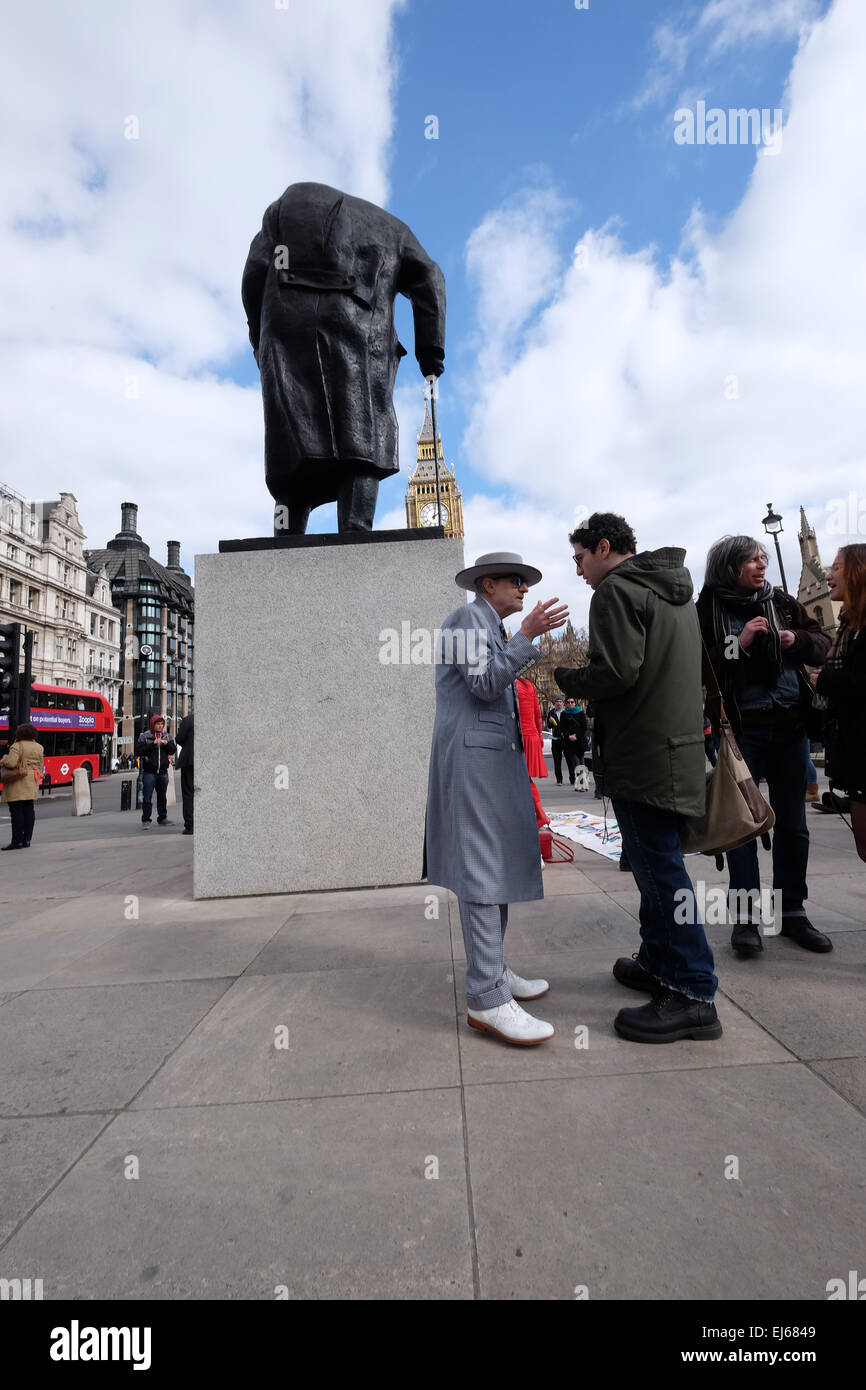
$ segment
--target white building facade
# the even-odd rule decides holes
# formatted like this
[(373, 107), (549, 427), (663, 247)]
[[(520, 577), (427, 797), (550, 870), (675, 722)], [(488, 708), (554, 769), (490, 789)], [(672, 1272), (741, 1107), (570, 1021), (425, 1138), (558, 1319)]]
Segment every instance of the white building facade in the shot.
[(36, 684), (88, 689), (104, 696), (113, 710), (117, 708), (121, 686), (120, 663), (121, 623), (112, 602), (107, 575), (90, 572), (84, 555), (85, 533), (79, 518), (75, 495), (63, 491), (57, 500), (30, 501), (5, 484), (0, 484), (0, 623), (16, 622), (33, 632), (32, 681)]

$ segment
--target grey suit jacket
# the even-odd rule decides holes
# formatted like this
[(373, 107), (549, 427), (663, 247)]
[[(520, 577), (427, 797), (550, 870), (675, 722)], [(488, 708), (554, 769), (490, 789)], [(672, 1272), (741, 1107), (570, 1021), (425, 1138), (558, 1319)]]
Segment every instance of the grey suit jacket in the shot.
[(468, 901), (490, 904), (534, 900), (543, 897), (538, 833), (527, 768), (516, 726), (518, 714), (510, 685), (518, 672), (537, 662), (541, 654), (521, 632), (513, 636), (506, 647), (501, 640), (498, 618), (487, 602), (479, 597), (451, 613), (442, 625), (443, 649), (436, 670), (436, 709), (429, 774), (426, 835), (427, 876), (431, 884), (441, 884)]

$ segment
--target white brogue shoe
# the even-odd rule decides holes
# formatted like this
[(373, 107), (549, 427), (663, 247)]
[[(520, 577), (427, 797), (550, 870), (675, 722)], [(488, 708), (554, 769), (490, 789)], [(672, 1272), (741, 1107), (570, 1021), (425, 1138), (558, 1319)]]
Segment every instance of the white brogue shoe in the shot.
[(513, 997), (519, 1001), (526, 1002), (540, 998), (548, 992), (550, 988), (549, 982), (543, 978), (528, 980), (521, 977), (506, 966), (504, 977), (504, 982), (510, 990)]
[(467, 1012), (468, 1022), (471, 1027), (492, 1033), (510, 1043), (528, 1046), (539, 1044), (553, 1037), (555, 1031), (553, 1026), (532, 1016), (525, 1011), (513, 999), (492, 1009), (478, 1011), (469, 1009)]

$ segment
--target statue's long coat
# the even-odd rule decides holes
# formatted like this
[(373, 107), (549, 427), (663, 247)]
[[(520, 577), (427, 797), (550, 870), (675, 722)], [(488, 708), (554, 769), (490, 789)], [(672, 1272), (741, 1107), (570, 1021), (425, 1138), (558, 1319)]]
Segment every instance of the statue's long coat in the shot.
[[(538, 831), (526, 762), (517, 731), (515, 702), (510, 686), (518, 672), (539, 660), (539, 652), (520, 631), (505, 646), (499, 633), (499, 622), (489, 604), (479, 597), (454, 611), (443, 623), (443, 657), (436, 669), (436, 710), (429, 770), (425, 856), (426, 875), (430, 883), (447, 887), (459, 897), (476, 903), (497, 904), (543, 898)], [(447, 640), (447, 633), (467, 633), (465, 640)], [(486, 659), (478, 660), (479, 650), (486, 651)]]
[(241, 289), (252, 343), (260, 369), (264, 405), (266, 474), (271, 495), (283, 501), (300, 488), (313, 501), (317, 488), (326, 500), (334, 498), (333, 480), (342, 463), (380, 479), (398, 471), (398, 431), (392, 396), (399, 359), (406, 354), (393, 324), (393, 301), (400, 292), (414, 305), (415, 353), (423, 370), (439, 372), (444, 355), (445, 279), (405, 224), (373, 204), (319, 183), (292, 184), (265, 212), (261, 232), (252, 240)]

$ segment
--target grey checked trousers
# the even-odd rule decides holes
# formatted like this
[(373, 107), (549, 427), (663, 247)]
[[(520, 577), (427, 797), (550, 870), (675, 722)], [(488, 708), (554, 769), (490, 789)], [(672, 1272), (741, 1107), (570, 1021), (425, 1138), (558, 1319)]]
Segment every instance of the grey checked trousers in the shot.
[(488, 1010), (507, 1002), (512, 998), (511, 991), (504, 982), (505, 968), (503, 946), (508, 917), (508, 904), (480, 904), (458, 899), (462, 931), (467, 961), (466, 990), (468, 1007), (474, 1010)]

